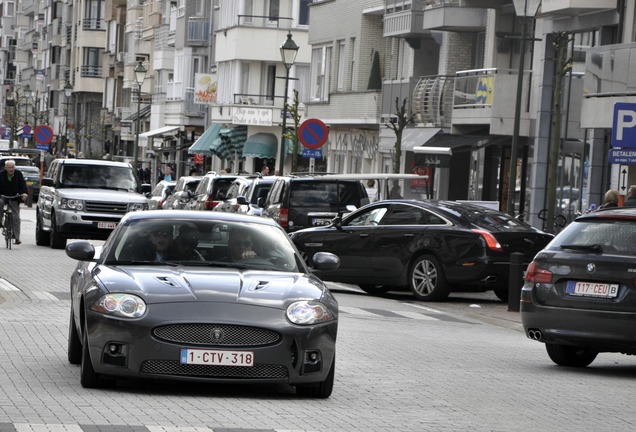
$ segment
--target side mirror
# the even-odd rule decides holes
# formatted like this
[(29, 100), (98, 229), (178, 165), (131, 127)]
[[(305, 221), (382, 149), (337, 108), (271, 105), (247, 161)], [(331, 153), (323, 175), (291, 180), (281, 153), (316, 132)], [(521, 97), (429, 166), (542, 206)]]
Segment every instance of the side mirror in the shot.
[(341, 229), (342, 227), (342, 217), (340, 216), (336, 216), (336, 217), (332, 219), (331, 224), (333, 226), (337, 228), (337, 229)]
[(249, 203), (244, 196), (238, 196), (236, 200), (237, 204), (242, 205), (249, 205)]

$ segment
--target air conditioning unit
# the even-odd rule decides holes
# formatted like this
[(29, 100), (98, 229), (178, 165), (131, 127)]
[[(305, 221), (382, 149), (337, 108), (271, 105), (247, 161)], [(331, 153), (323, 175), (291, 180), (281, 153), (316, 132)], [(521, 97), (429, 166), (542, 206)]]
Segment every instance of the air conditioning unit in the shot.
[(125, 52), (118, 52), (117, 55), (117, 61), (120, 62), (125, 62), (126, 60), (127, 53)]

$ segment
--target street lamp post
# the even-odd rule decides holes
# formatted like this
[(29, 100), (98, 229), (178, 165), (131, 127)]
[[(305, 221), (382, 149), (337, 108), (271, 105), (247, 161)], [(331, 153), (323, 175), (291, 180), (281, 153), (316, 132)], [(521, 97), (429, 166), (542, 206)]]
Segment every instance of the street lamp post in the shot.
[(70, 99), (73, 91), (73, 87), (68, 80), (64, 87), (65, 100), (64, 104), (66, 105), (65, 114), (65, 122), (63, 139), (62, 146), (61, 150), (65, 152), (67, 151), (68, 138), (68, 123), (69, 111)]
[(140, 60), (134, 70), (135, 76), (135, 80), (138, 85), (138, 94), (137, 113), (136, 130), (136, 134), (135, 145), (133, 149), (133, 167), (136, 171), (137, 168), (140, 127), (141, 120), (140, 115), (141, 92), (141, 88), (146, 76), (147, 70), (143, 65)]
[(523, 82), (523, 76), (525, 59), (526, 41), (526, 17), (535, 17), (542, 0), (513, 0), (516, 16), (522, 19), (522, 27), (520, 43), (520, 53), (515, 109), (512, 143), (511, 143), (510, 166), (508, 188), (507, 211), (509, 215), (514, 216), (517, 169), (517, 165), (519, 141), (519, 136)]
[(287, 105), (290, 68), (293, 66), (299, 49), (299, 46), (293, 41), (291, 32), (288, 32), (287, 39), (284, 44), (280, 48), (281, 55), (286, 70), (285, 81), (285, 86), (283, 108), (283, 116), (282, 123), (281, 140), (279, 154), (279, 175), (283, 175), (284, 170), (285, 142), (285, 135), (287, 131), (286, 123), (287, 117)]

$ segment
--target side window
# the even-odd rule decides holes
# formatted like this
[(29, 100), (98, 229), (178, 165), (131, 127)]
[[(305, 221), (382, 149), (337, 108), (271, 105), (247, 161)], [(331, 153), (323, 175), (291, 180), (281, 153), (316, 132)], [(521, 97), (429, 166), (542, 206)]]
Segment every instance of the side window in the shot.
[(267, 205), (275, 204), (280, 202), (280, 199), (282, 188), (283, 183), (284, 185), (284, 181), (280, 180), (282, 181), (277, 181), (273, 186), (268, 196)]
[(349, 226), (374, 226), (378, 225), (386, 213), (388, 209), (385, 207), (378, 207), (359, 215), (355, 218), (351, 220), (346, 224)]
[(412, 225), (421, 224), (423, 215), (419, 209), (415, 207), (399, 204), (393, 206), (388, 214), (382, 219), (381, 224), (384, 225)]

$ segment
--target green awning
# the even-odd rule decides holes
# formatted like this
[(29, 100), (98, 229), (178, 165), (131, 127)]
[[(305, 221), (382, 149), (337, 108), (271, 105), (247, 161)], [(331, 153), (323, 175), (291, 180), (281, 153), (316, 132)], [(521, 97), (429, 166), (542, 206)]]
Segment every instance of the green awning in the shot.
[(242, 159), (243, 146), (247, 137), (247, 126), (242, 126), (240, 125), (229, 128), (224, 128), (220, 129), (218, 136), (215, 138), (210, 150), (213, 154), (224, 160), (231, 161), (237, 156)]
[(278, 139), (274, 134), (268, 133), (256, 133), (248, 138), (245, 143), (243, 150), (243, 157), (261, 158), (265, 159), (276, 158), (276, 155), (278, 147)]
[(218, 137), (221, 130), (221, 124), (215, 123), (206, 130), (194, 143), (188, 150), (188, 154), (203, 154), (207, 156), (211, 156), (216, 154), (210, 150), (215, 141)]

